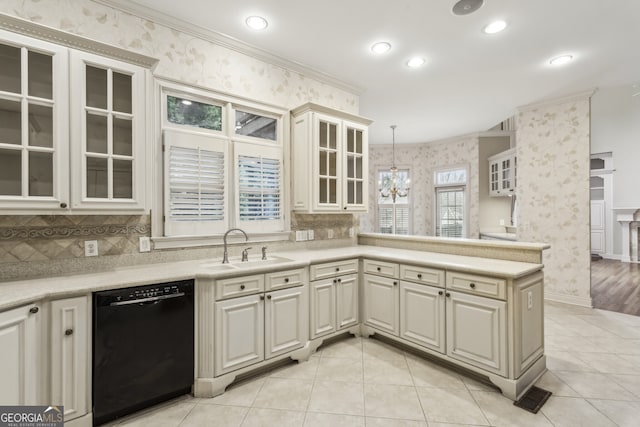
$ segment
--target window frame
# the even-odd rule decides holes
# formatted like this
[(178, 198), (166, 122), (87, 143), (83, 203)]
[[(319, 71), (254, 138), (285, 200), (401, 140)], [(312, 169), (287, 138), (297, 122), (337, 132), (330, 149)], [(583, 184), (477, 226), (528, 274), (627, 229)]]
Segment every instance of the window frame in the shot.
[[(406, 197), (408, 203), (393, 203), (392, 201), (385, 203), (380, 203), (380, 194), (377, 190), (376, 199), (376, 211), (375, 215), (376, 221), (376, 232), (382, 233), (380, 225), (380, 209), (392, 207), (392, 231), (390, 234), (394, 235), (397, 234), (396, 215), (396, 210), (397, 204), (407, 208), (408, 212), (407, 229), (407, 233), (402, 235), (411, 235), (413, 227), (413, 212), (412, 205), (413, 207), (412, 193), (410, 190)], [(376, 184), (381, 181), (381, 174), (389, 174), (390, 165), (389, 167), (382, 166), (377, 168)], [(411, 179), (411, 167), (398, 167), (398, 173), (407, 171), (407, 179)]]
[[(461, 236), (458, 238), (468, 238), (469, 222), (469, 192), (467, 191), (469, 184), (469, 169), (468, 165), (453, 165), (434, 170), (433, 179), (433, 235), (437, 237), (450, 238), (446, 236), (439, 236), (437, 231), (438, 229), (439, 214), (438, 193), (445, 191), (463, 191), (463, 201), (464, 205), (463, 210), (463, 224)], [(437, 178), (439, 173), (455, 171), (458, 170), (465, 170), (465, 179), (464, 183), (460, 182), (438, 184)]]
[[(252, 242), (289, 240), (290, 222), (289, 184), (290, 180), (289, 153), (289, 119), (288, 110), (271, 105), (261, 103), (202, 88), (190, 86), (156, 77), (154, 95), (156, 122), (154, 129), (153, 160), (154, 167), (152, 189), (154, 196), (153, 209), (151, 214), (152, 228), (152, 239), (155, 249), (176, 248), (218, 245), (222, 243), (223, 233), (181, 236), (164, 236), (164, 155), (163, 130), (168, 129), (188, 130), (227, 140), (228, 144), (228, 158), (224, 160), (227, 165), (227, 192), (229, 196), (225, 211), (229, 228), (242, 227), (239, 221), (238, 203), (237, 159), (236, 147), (246, 147), (258, 145), (281, 151), (281, 216), (279, 229), (264, 231), (264, 227), (257, 227), (253, 230), (246, 230)], [(166, 95), (176, 96), (222, 107), (222, 130), (220, 131), (169, 122), (167, 118)], [(246, 112), (250, 112), (277, 119), (276, 140), (272, 140), (235, 134), (235, 113), (236, 109)], [(235, 235), (229, 237), (229, 241), (237, 240)]]

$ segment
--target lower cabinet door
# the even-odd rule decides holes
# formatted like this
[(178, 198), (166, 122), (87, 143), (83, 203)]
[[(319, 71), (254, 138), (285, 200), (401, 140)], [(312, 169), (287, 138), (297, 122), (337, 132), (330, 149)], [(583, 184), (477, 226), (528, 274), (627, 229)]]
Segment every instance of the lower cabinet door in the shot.
[(450, 357), (460, 360), (503, 376), (507, 376), (506, 309), (506, 302), (457, 292), (446, 291), (447, 345), (447, 353)]
[(310, 287), (310, 330), (311, 340), (336, 331), (336, 283), (337, 279), (330, 278), (311, 282)]
[(50, 332), (51, 344), (51, 401), (64, 406), (64, 420), (70, 420), (86, 414), (88, 411), (87, 398), (88, 393), (89, 329), (88, 297), (78, 297), (53, 301), (51, 303), (51, 328)]
[(364, 320), (366, 324), (379, 330), (388, 332), (395, 335), (399, 335), (399, 319), (398, 315), (399, 303), (399, 292), (398, 279), (388, 278), (365, 274), (364, 279)]
[(293, 350), (302, 347), (308, 338), (308, 316), (306, 287), (302, 286), (267, 293), (265, 303), (265, 360)]
[(260, 297), (265, 295), (253, 295), (216, 302), (215, 305), (215, 347), (216, 351), (215, 358), (215, 375), (217, 376), (264, 360), (264, 304)]
[(13, 309), (0, 313), (0, 405), (35, 405), (37, 401), (37, 382), (38, 326), (39, 306), (31, 304)]
[(442, 353), (446, 352), (445, 343), (445, 304), (444, 289), (436, 287), (401, 281), (400, 286), (400, 337), (417, 344)]
[(358, 323), (358, 284), (357, 275), (353, 274), (353, 275), (344, 276), (337, 279), (338, 280), (336, 288), (336, 311), (337, 317), (336, 321), (337, 325), (337, 329), (342, 329), (354, 325)]

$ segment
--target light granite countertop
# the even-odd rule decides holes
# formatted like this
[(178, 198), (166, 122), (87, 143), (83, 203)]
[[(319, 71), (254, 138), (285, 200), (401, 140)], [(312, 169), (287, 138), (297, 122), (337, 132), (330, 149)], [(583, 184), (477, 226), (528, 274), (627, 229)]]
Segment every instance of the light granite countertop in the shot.
[(517, 241), (517, 238), (516, 233), (502, 232), (481, 232), (480, 234), (480, 238), (482, 241), (482, 237), (485, 236), (496, 239), (500, 240)]
[(266, 263), (256, 258), (245, 264), (232, 260), (232, 266), (223, 267), (219, 260), (210, 260), (202, 259), (169, 263), (122, 267), (102, 272), (7, 282), (0, 283), (0, 310), (48, 299), (63, 298), (97, 291), (195, 278), (222, 278), (304, 267), (313, 264), (351, 258), (367, 257), (392, 262), (413, 264), (472, 273), (497, 276), (508, 279), (521, 277), (542, 269), (544, 265), (540, 264), (410, 250), (359, 245), (325, 249), (286, 251), (270, 254)]

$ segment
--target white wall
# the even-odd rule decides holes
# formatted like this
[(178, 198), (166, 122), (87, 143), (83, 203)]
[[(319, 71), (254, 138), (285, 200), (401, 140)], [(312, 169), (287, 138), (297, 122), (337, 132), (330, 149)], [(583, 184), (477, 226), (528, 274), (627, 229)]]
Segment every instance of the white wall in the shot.
[[(640, 181), (640, 95), (633, 97), (631, 85), (620, 86), (599, 89), (591, 99), (591, 153), (612, 152), (613, 162), (615, 171), (613, 175), (613, 207), (640, 207), (640, 192), (638, 188)], [(614, 231), (613, 254), (621, 255), (621, 230), (618, 223), (614, 223)]]

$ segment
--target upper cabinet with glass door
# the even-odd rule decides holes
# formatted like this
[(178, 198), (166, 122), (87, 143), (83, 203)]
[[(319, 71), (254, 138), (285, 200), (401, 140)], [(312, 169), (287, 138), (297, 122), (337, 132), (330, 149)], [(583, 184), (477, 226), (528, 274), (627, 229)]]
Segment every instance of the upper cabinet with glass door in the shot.
[(49, 209), (58, 210), (67, 208), (68, 198), (68, 125), (66, 121), (68, 112), (67, 69), (67, 48), (7, 32), (0, 31), (0, 209)]
[(372, 122), (367, 119), (310, 103), (292, 110), (292, 129), (293, 209), (298, 212), (313, 213), (324, 213), (367, 212), (368, 136), (368, 125)]
[(145, 134), (145, 70), (141, 67), (78, 51), (71, 51), (71, 81), (76, 82), (71, 89), (72, 163), (72, 175), (73, 209), (120, 209), (127, 210), (144, 208)]

